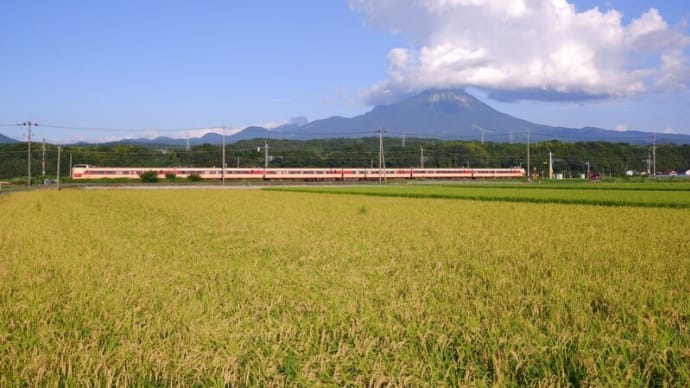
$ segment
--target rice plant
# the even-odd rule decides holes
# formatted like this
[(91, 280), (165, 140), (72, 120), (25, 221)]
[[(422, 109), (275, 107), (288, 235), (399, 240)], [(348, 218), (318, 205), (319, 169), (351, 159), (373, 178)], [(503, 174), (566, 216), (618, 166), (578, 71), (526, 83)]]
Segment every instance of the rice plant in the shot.
[(0, 242), (0, 386), (34, 385), (372, 385), (690, 385), (690, 209), (597, 206), (361, 196), (243, 190), (149, 191), (67, 190), (14, 193), (0, 197)]

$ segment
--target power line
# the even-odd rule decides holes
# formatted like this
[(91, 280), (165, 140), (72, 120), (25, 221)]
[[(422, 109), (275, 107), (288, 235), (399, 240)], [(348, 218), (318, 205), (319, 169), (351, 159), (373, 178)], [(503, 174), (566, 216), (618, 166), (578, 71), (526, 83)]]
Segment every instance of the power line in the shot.
[(108, 132), (144, 132), (148, 131), (167, 132), (188, 131), (193, 130), (218, 129), (222, 127), (220, 126), (192, 127), (180, 128), (124, 128), (102, 127), (78, 126), (61, 125), (51, 124), (43, 124), (40, 126), (49, 128), (73, 130)]
[[(426, 133), (417, 133), (408, 131), (400, 132), (386, 130), (390, 134), (397, 134), (406, 139), (412, 137), (423, 139), (445, 140), (476, 141), (482, 138), (505, 139), (510, 142), (514, 140), (515, 130), (499, 131), (491, 131), (485, 130), (481, 131), (481, 137), (471, 135), (450, 133), (430, 135)], [(197, 127), (175, 128), (140, 128), (83, 126), (51, 124), (41, 124), (41, 127), (71, 130), (105, 132), (128, 132), (132, 133), (157, 132), (177, 132), (195, 130), (211, 130), (223, 128), (223, 126), (215, 125)], [(373, 130), (361, 131), (322, 132), (302, 133), (312, 137), (326, 137), (330, 138), (347, 137), (374, 134)], [(557, 137), (549, 134), (531, 133), (532, 139), (543, 140), (574, 140), (580, 143), (582, 135), (573, 130), (572, 134), (558, 134)], [(612, 139), (616, 142), (636, 142), (642, 139), (650, 139), (651, 133), (628, 133), (625, 137)], [(275, 132), (276, 135), (284, 135), (286, 140), (294, 139), (295, 132)], [(585, 142), (612, 141), (611, 139), (603, 139), (597, 140), (585, 140)], [(12, 127), (24, 124), (2, 124), (0, 127)], [(308, 126), (300, 130), (303, 132)]]

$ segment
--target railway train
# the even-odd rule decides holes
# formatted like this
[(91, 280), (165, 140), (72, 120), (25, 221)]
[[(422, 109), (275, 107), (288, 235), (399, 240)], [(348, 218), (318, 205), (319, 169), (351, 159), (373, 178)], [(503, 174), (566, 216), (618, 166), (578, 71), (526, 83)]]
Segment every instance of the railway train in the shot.
[(227, 168), (223, 169), (218, 167), (200, 168), (181, 167), (173, 168), (143, 167), (100, 167), (84, 164), (77, 164), (72, 167), (72, 179), (77, 180), (126, 178), (131, 179), (138, 179), (142, 173), (149, 171), (155, 171), (160, 179), (173, 175), (179, 178), (186, 178), (192, 175), (196, 175), (202, 179), (229, 180), (291, 180), (295, 181), (342, 180), (377, 180), (381, 178), (392, 179), (476, 179), (519, 178), (525, 176), (525, 170), (521, 168), (388, 168), (384, 169), (372, 168)]

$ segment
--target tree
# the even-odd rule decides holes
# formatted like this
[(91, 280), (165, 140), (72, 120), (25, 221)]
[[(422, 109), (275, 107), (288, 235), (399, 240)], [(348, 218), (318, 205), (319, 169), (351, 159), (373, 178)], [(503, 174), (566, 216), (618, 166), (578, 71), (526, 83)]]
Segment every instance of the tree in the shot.
[(156, 171), (146, 171), (140, 175), (140, 179), (142, 182), (149, 183), (153, 183), (158, 182), (158, 178), (157, 173)]

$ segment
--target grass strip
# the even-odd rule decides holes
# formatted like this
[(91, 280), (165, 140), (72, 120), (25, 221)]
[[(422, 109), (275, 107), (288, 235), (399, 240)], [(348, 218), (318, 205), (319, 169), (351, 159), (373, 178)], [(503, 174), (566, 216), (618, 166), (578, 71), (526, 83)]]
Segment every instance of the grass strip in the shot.
[(362, 190), (347, 188), (314, 188), (292, 187), (283, 187), (279, 188), (263, 188), (263, 190), (270, 191), (284, 191), (308, 193), (357, 195), (381, 197), (412, 198), (447, 199), (501, 202), (534, 203), (543, 204), (549, 203), (554, 204), (568, 204), (613, 207), (669, 208), (683, 209), (690, 208), (690, 203), (664, 201), (654, 202), (619, 199), (614, 200), (610, 199), (599, 199), (564, 197), (526, 197), (479, 194), (453, 193), (429, 192), (399, 191), (382, 191)]
[[(584, 183), (582, 184), (518, 184), (508, 186), (513, 189), (538, 190), (588, 190), (597, 191), (601, 190), (612, 191), (638, 191), (661, 192), (690, 192), (690, 185), (680, 183), (660, 186), (653, 184), (645, 184), (641, 185), (624, 183), (622, 184), (596, 184)], [(493, 184), (483, 185), (444, 184), (437, 187), (454, 188), (460, 187), (465, 188), (504, 188), (509, 187), (506, 185), (497, 185)]]

